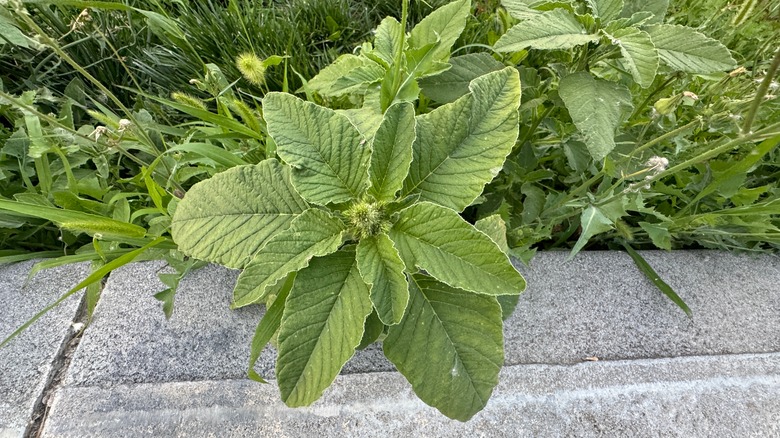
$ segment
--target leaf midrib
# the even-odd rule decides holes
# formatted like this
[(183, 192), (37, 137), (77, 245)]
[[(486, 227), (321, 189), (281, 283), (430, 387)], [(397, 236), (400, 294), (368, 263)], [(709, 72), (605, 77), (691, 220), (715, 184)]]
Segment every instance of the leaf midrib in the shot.
[[(512, 286), (497, 275), (493, 273), (486, 271), (457, 255), (450, 252), (445, 251), (439, 247), (407, 232), (395, 229), (395, 231), (405, 235), (426, 246), (434, 249), (435, 251), (450, 255), (456, 258), (465, 264), (472, 267), (477, 270), (486, 274), (492, 278), (494, 278), (502, 284)], [(469, 292), (476, 293), (481, 295), (496, 296), (495, 294), (485, 294), (481, 292), (473, 290), (468, 290)], [(415, 256), (415, 265), (417, 265), (417, 259)], [(459, 286), (456, 288), (463, 288)]]
[(435, 318), (442, 328), (447, 340), (454, 351), (455, 352), (457, 361), (466, 372), (468, 376), (468, 381), (473, 393), (477, 395), (477, 396), (484, 405), (488, 401), (482, 397), (474, 384), (475, 380), (469, 368), (465, 366), (463, 361), (461, 358), (461, 352), (457, 347), (457, 343), (453, 341), (448, 330), (445, 328), (447, 327), (439, 316), (434, 307), (431, 300), (425, 294), (422, 287), (418, 283), (416, 278), (412, 275), (411, 277), (423, 298), (427, 304), (430, 307)]

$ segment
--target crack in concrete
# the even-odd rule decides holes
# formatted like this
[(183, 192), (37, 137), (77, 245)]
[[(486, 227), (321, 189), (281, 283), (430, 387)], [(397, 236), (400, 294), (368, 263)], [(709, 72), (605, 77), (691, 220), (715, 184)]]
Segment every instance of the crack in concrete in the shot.
[[(68, 332), (52, 362), (50, 371), (44, 388), (37, 400), (30, 419), (23, 435), (24, 438), (40, 438), (50, 409), (50, 403), (53, 396), (62, 385), (71, 362), (72, 357), (81, 340), (83, 334), (87, 326), (87, 293), (85, 289), (73, 320), (71, 328)], [(101, 294), (105, 283), (105, 278), (101, 284)], [(75, 330), (76, 324), (81, 324), (81, 329)]]

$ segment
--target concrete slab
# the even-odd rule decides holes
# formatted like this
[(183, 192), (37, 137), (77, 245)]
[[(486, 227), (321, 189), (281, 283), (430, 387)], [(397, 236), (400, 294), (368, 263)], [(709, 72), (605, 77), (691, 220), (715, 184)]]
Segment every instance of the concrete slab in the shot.
[(501, 381), (486, 409), (467, 423), (451, 422), (415, 398), (405, 380), (397, 373), (371, 373), (339, 376), (331, 390), (310, 408), (288, 409), (279, 400), (276, 387), (243, 380), (208, 381), (65, 388), (56, 395), (43, 436), (52, 438), (169, 436), (174, 437), (232, 437), (255, 436), (295, 437), (423, 437), (440, 436), (467, 437), (568, 436), (681, 436), (685, 437), (776, 436), (780, 435), (780, 354), (762, 354), (582, 363), (575, 365), (519, 365), (503, 368)]
[[(92, 323), (88, 328), (73, 358), (65, 384), (75, 386), (106, 385), (130, 383), (233, 379), (246, 378), (251, 339), (264, 310), (259, 306), (251, 306), (231, 311), (229, 306), (238, 271), (210, 265), (189, 275), (179, 285), (172, 317), (167, 322), (161, 308), (161, 303), (152, 296), (165, 288), (156, 275), (167, 267), (161, 262), (145, 262), (128, 265), (113, 272), (105, 286)], [(357, 355), (346, 368), (345, 372), (378, 371), (395, 369), (384, 358), (379, 347), (374, 346)], [(269, 347), (263, 353), (255, 369), (263, 375), (272, 377), (276, 353)]]
[[(22, 436), (33, 414), (34, 407), (41, 396), (52, 371), (53, 364), (66, 339), (72, 332), (72, 326), (82, 294), (75, 294), (55, 309), (44, 316), (0, 351), (0, 438)], [(10, 265), (0, 265), (0, 339), (4, 339), (38, 312), (54, 301), (88, 275), (88, 265), (83, 264), (66, 266), (41, 272), (25, 286), (25, 282), (34, 260)]]
[[(644, 252), (645, 257), (688, 303), (695, 315), (690, 320), (637, 270), (627, 254), (616, 252), (583, 252), (573, 262), (565, 263), (566, 253), (548, 252), (537, 255), (530, 268), (522, 268), (529, 285), (514, 315), (507, 321), (505, 329), (506, 364), (510, 365), (532, 363), (576, 363), (593, 356), (605, 359), (651, 358), (696, 355), (773, 352), (780, 350), (780, 259), (768, 256), (756, 258), (711, 251)], [(78, 386), (199, 380), (240, 379), (245, 377), (250, 341), (263, 310), (257, 306), (231, 311), (228, 304), (238, 272), (211, 265), (190, 275), (181, 283), (173, 316), (167, 322), (153, 293), (165, 288), (156, 275), (165, 266), (157, 261), (129, 265), (113, 273), (106, 285), (93, 322), (85, 334), (71, 364), (66, 385)], [(384, 358), (378, 345), (358, 353), (346, 366), (343, 373), (390, 371), (395, 368)], [(258, 362), (257, 371), (272, 378), (276, 352), (267, 348)], [(749, 275), (759, 269), (761, 275)]]
[(654, 358), (694, 355), (777, 352), (780, 348), (780, 257), (766, 255), (758, 257), (711, 251), (683, 251), (673, 252), (650, 251), (641, 253), (660, 275), (684, 299), (694, 314), (690, 319), (644, 277), (627, 254), (622, 252), (583, 252), (570, 262), (565, 262), (568, 252), (544, 252), (533, 259), (530, 268), (520, 267), (528, 282), (528, 289), (522, 296), (516, 311), (505, 325), (506, 363), (575, 363), (592, 356), (604, 359)]

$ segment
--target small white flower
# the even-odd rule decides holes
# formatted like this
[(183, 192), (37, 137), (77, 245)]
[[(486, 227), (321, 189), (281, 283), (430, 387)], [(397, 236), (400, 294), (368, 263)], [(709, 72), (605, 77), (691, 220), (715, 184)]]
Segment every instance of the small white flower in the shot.
[(683, 96), (690, 98), (694, 100), (698, 100), (699, 98), (696, 94), (690, 91), (684, 91), (683, 94)]
[(668, 167), (669, 163), (668, 159), (664, 157), (656, 156), (652, 156), (654, 157), (649, 158), (646, 164), (652, 170), (655, 175), (663, 171)]
[(118, 123), (118, 132), (123, 132), (130, 128), (132, 126), (132, 122), (130, 120), (126, 119), (120, 119)]
[(98, 141), (101, 136), (104, 135), (108, 134), (110, 132), (108, 128), (104, 126), (98, 126), (93, 132), (89, 134), (89, 137), (94, 137), (95, 141)]

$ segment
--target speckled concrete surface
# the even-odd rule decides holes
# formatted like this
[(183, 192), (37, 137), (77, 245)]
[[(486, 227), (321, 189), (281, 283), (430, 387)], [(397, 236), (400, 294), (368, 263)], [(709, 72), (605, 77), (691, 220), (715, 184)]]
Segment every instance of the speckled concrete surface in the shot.
[[(79, 346), (46, 426), (47, 436), (111, 435), (254, 436), (272, 433), (281, 436), (357, 436), (377, 434), (371, 427), (390, 427), (390, 436), (417, 436), (628, 435), (730, 436), (777, 433), (780, 393), (778, 358), (780, 337), (780, 258), (769, 256), (755, 257), (708, 251), (675, 252), (647, 252), (642, 254), (693, 309), (693, 319), (686, 316), (640, 273), (626, 254), (615, 252), (586, 252), (566, 263), (566, 253), (541, 253), (529, 267), (521, 267), (530, 285), (505, 328), (506, 367), (490, 408), (465, 425), (451, 422), (417, 400), (375, 345), (350, 360), (335, 385), (312, 410), (290, 410), (280, 404), (275, 386), (261, 386), (245, 380), (250, 340), (263, 310), (259, 306), (229, 311), (230, 294), (238, 272), (212, 266), (193, 273), (181, 283), (173, 317), (167, 322), (153, 294), (163, 288), (155, 276), (165, 266), (152, 262), (129, 265), (111, 275), (92, 322)], [(256, 370), (272, 378), (275, 353), (270, 348), (262, 354)], [(594, 356), (602, 360), (592, 364), (581, 361)]]
[(684, 251), (674, 252), (649, 251), (641, 253), (659, 275), (680, 295), (694, 314), (690, 319), (644, 277), (627, 254), (622, 252), (585, 252), (566, 263), (568, 252), (545, 252), (533, 259), (530, 268), (520, 267), (529, 285), (515, 312), (505, 325), (506, 363), (575, 363), (592, 356), (604, 359), (654, 358), (693, 355), (780, 352), (780, 258), (773, 256), (757, 257), (710, 251)]
[[(41, 395), (52, 368), (52, 363), (72, 329), (71, 325), (75, 318), (81, 297), (80, 293), (72, 296), (58, 307), (44, 316), (0, 351), (0, 438), (21, 437), (31, 418), (35, 404)], [(83, 264), (67, 266), (40, 272), (25, 285), (30, 270), (35, 261), (0, 265), (0, 331), (0, 339), (4, 339), (41, 310), (54, 301), (88, 275), (88, 265)]]
[(503, 368), (501, 381), (487, 407), (466, 424), (449, 420), (417, 399), (404, 379), (395, 372), (341, 375), (324, 397), (309, 408), (289, 409), (280, 402), (275, 385), (263, 385), (244, 380), (185, 382), (115, 386), (111, 388), (89, 387), (68, 387), (57, 394), (44, 436), (54, 438), (167, 436), (172, 437), (480, 437), (556, 436), (674, 436), (685, 437), (778, 436), (780, 432), (780, 354), (767, 354), (583, 363), (575, 365), (519, 365)]

